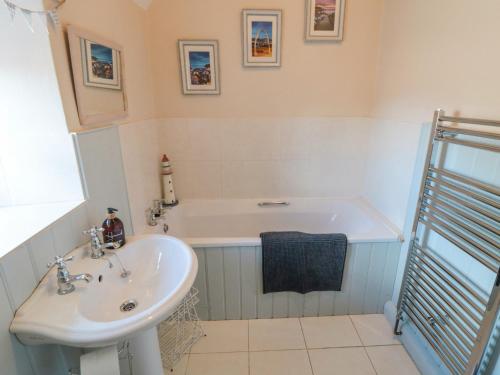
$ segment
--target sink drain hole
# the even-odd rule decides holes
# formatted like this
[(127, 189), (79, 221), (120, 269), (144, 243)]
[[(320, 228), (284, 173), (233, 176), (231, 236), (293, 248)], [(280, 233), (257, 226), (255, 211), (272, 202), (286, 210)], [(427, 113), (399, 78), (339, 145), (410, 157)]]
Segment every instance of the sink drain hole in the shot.
[(138, 303), (136, 300), (128, 300), (121, 304), (120, 309), (123, 312), (128, 312), (133, 310), (137, 307)]

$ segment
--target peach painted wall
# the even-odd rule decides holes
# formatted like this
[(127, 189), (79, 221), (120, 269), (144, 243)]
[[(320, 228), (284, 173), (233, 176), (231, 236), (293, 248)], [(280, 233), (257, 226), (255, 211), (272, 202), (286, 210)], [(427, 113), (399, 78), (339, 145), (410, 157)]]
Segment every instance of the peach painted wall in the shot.
[(86, 0), (84, 1), (67, 1), (60, 9), (59, 14), (63, 28), (51, 34), (54, 57), (68, 125), (69, 131), (80, 131), (92, 128), (88, 126), (82, 127), (79, 124), (74, 96), (70, 71), (70, 64), (63, 30), (68, 23), (88, 30), (121, 44), (124, 48), (125, 72), (129, 110), (129, 117), (119, 122), (123, 123), (134, 122), (152, 118), (154, 114), (154, 107), (150, 58), (147, 43), (146, 27), (148, 22), (147, 14), (143, 8), (129, 0)]
[[(330, 116), (364, 116), (370, 113), (371, 108), (378, 43), (380, 14), (382, 10), (382, 0), (351, 0), (347, 2), (344, 39), (343, 43), (304, 43), (305, 0), (255, 0), (251, 2), (240, 0), (217, 0), (205, 1), (183, 0), (179, 1), (154, 1), (148, 11), (155, 90), (157, 117), (189, 117)], [(259, 69), (242, 67), (241, 12), (244, 8), (267, 9), (283, 9), (282, 48), (282, 68)], [(222, 96), (185, 96), (181, 94), (177, 39), (219, 39)]]
[(378, 87), (375, 94), (374, 115), (378, 117), (422, 122), (431, 120), (433, 110), (440, 107), (451, 113), (456, 111), (470, 117), (500, 118), (500, 96), (498, 92), (500, 85), (500, 76), (498, 72), (500, 64), (500, 51), (498, 47), (500, 3), (498, 0), (482, 0), (478, 2), (462, 0), (415, 1), (413, 0), (385, 0), (378, 73)]

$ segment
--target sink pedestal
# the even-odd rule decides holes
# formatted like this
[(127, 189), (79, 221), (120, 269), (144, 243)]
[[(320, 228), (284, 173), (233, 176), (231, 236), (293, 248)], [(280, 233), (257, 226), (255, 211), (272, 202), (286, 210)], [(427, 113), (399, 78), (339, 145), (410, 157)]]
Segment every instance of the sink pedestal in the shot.
[(156, 327), (152, 328), (142, 332), (131, 339), (130, 340), (130, 352), (133, 356), (132, 362), (133, 374), (136, 375), (164, 375), (160, 351), (158, 336)]

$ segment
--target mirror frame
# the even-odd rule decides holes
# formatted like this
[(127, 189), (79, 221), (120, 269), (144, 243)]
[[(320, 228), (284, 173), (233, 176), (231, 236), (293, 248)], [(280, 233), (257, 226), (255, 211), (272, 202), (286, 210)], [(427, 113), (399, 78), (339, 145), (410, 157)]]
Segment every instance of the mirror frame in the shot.
[[(122, 119), (128, 116), (128, 105), (126, 92), (125, 67), (123, 47), (117, 43), (101, 37), (92, 32), (76, 27), (72, 25), (68, 25), (67, 29), (67, 33), (69, 45), (73, 84), (80, 123), (82, 125), (100, 125), (108, 123), (112, 121)], [(108, 46), (116, 50), (120, 53), (120, 78), (122, 87), (123, 105), (123, 111), (118, 111), (109, 113), (95, 114), (85, 113), (83, 109), (83, 101), (82, 93), (84, 86), (84, 81), (82, 61), (82, 57), (80, 39), (85, 39)]]

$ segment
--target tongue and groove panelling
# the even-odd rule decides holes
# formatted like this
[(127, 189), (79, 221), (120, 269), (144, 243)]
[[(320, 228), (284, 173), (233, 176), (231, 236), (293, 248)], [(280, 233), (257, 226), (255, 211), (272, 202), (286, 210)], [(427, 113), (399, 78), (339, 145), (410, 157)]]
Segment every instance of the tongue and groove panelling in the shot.
[(200, 292), (200, 302), (197, 307), (201, 320), (220, 320), (273, 318), (382, 313), (385, 302), (391, 299), (393, 290), (401, 246), (400, 242), (369, 242), (349, 244), (346, 260), (342, 290), (338, 292), (313, 292), (303, 295), (293, 292), (262, 294), (262, 250), (260, 246), (220, 247), (195, 248), (199, 263), (199, 271), (194, 285)]

